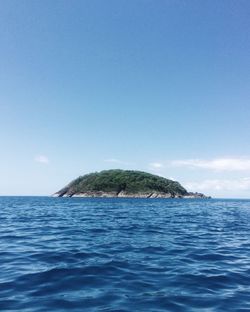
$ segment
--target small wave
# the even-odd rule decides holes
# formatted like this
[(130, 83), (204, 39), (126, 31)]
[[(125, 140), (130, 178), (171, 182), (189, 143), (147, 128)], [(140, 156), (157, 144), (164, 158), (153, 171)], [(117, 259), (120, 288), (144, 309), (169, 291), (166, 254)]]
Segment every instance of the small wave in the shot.
[(212, 200), (206, 201), (158, 199), (154, 201), (126, 199), (92, 199), (38, 198), (32, 197), (22, 198), (0, 197), (1, 220), (0, 287), (0, 311), (25, 311), (29, 312), (94, 311), (124, 312), (139, 311), (192, 311), (227, 312), (250, 311), (250, 267), (249, 263), (250, 253), (249, 234), (250, 215), (249, 213), (250, 201), (230, 200)]

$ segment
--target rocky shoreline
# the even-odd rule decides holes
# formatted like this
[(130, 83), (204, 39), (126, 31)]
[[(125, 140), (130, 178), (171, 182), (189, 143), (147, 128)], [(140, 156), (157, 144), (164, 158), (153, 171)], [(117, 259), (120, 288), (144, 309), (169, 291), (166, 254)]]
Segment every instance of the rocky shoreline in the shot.
[(190, 192), (184, 195), (176, 194), (174, 195), (170, 193), (156, 192), (149, 192), (129, 193), (124, 191), (116, 192), (106, 192), (100, 191), (92, 192), (94, 191), (90, 191), (88, 192), (76, 193), (72, 194), (66, 193), (62, 194), (56, 193), (51, 196), (56, 197), (63, 197), (94, 198), (188, 198), (186, 199), (193, 198), (210, 198), (201, 193), (192, 193)]

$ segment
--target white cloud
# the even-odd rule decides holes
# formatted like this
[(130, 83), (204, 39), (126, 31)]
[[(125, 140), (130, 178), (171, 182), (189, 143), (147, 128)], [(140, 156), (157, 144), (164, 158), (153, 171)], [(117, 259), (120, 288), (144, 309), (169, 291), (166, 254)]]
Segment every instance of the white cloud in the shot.
[(148, 165), (152, 168), (157, 169), (163, 168), (163, 164), (162, 163), (154, 162), (152, 163), (151, 163)]
[(233, 191), (231, 192), (240, 191), (250, 191), (250, 179), (248, 176), (247, 178), (233, 179), (213, 179), (196, 182), (191, 182), (183, 183), (183, 184), (188, 190), (195, 191)]
[(48, 164), (49, 162), (49, 160), (47, 156), (43, 155), (39, 155), (35, 157), (35, 161), (43, 164)]
[(171, 166), (176, 166), (193, 168), (210, 169), (220, 171), (243, 171), (250, 170), (250, 158), (217, 158), (215, 159), (208, 160), (196, 159), (176, 160), (171, 162)]
[(111, 159), (106, 159), (103, 161), (110, 163), (118, 164), (123, 165), (130, 165), (130, 163), (124, 161), (114, 158), (109, 158)]

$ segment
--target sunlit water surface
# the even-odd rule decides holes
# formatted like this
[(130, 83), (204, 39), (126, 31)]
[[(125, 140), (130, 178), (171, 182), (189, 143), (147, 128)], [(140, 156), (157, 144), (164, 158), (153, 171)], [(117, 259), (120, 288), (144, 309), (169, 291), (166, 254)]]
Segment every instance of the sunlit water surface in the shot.
[(244, 200), (131, 199), (92, 199), (33, 197), (0, 197), (0, 311), (7, 311), (141, 311), (250, 311), (250, 201)]

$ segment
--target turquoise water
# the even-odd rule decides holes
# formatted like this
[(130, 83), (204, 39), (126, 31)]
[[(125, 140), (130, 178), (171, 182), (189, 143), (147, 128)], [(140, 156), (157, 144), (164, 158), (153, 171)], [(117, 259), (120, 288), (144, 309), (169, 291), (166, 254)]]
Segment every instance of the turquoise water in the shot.
[(250, 201), (244, 200), (152, 199), (102, 199), (31, 197), (0, 197), (0, 311), (167, 311), (250, 311)]

